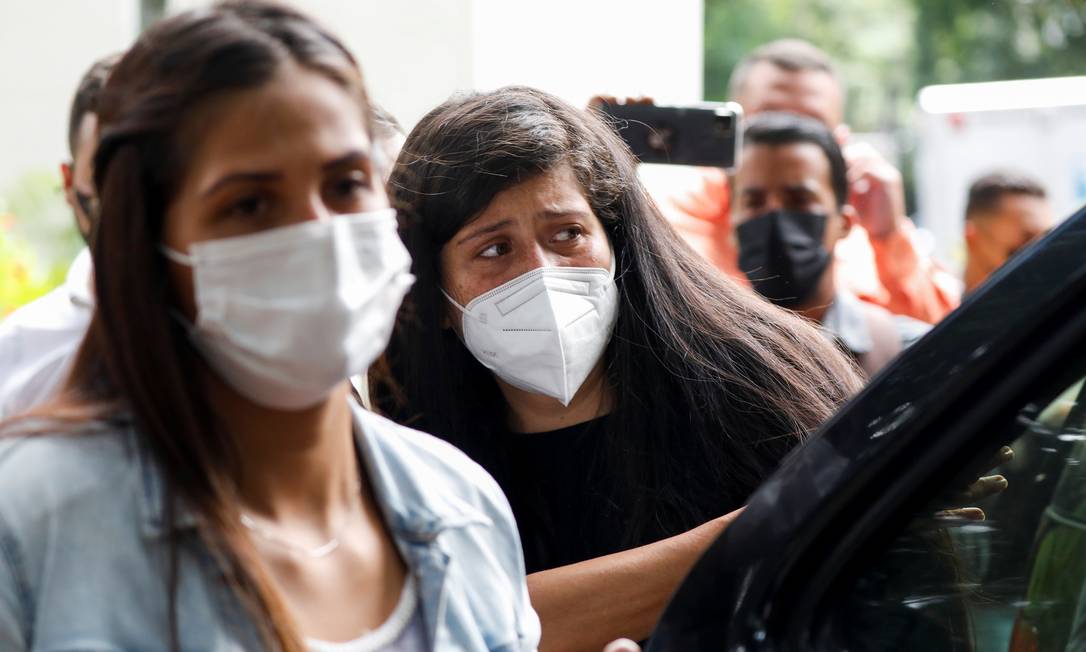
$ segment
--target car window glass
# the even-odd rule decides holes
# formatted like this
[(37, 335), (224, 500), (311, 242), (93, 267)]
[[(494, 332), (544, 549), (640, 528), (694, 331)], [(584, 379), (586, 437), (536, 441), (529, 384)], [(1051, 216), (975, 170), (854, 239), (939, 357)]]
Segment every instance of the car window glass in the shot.
[[(875, 555), (833, 615), (833, 628), (843, 647), (852, 650), (917, 649), (927, 652), (962, 650), (1013, 652), (1086, 651), (1086, 428), (1086, 391), (1082, 379), (1064, 386), (1058, 396), (1022, 406), (1015, 420), (993, 435), (1010, 442), (1015, 458), (992, 468), (990, 450), (973, 466), (985, 475), (1002, 474), (1009, 483), (1004, 491), (978, 500), (963, 493), (964, 487), (946, 486), (936, 504), (926, 506), (892, 542)], [(976, 520), (977, 514), (955, 510), (965, 507), (983, 508), (985, 520)]]

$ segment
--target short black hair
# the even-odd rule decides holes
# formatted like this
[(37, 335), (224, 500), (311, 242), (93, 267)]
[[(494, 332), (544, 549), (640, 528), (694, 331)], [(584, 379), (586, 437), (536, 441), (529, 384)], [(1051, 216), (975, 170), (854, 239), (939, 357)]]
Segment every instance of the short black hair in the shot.
[(781, 69), (790, 72), (817, 71), (824, 72), (832, 76), (843, 87), (843, 80), (837, 67), (829, 55), (816, 46), (805, 40), (791, 38), (775, 40), (758, 47), (740, 61), (733, 69), (729, 82), (729, 93), (732, 99), (737, 98), (746, 84), (753, 66), (761, 62), (768, 62)]
[(1031, 196), (1043, 199), (1047, 198), (1047, 192), (1039, 181), (1029, 176), (1018, 172), (1004, 171), (988, 173), (975, 180), (969, 190), (965, 218), (970, 219), (975, 218), (978, 214), (994, 212), (998, 207), (1004, 195), (1010, 194)]
[(849, 188), (846, 163), (841, 149), (829, 128), (816, 119), (796, 114), (781, 112), (769, 112), (756, 115), (750, 118), (744, 134), (744, 146), (760, 145), (775, 146), (809, 143), (816, 145), (823, 151), (830, 165), (831, 181), (838, 210), (847, 204)]
[(95, 62), (81, 79), (70, 108), (68, 126), (68, 140), (71, 156), (75, 157), (78, 146), (78, 139), (80, 127), (86, 113), (97, 113), (99, 96), (111, 69), (118, 57), (112, 55)]

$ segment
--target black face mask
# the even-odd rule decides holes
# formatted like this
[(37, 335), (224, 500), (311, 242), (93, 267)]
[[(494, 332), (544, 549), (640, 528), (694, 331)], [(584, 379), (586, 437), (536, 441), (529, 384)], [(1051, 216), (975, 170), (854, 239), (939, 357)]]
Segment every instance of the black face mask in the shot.
[(777, 305), (794, 309), (810, 297), (831, 260), (831, 255), (822, 244), (827, 220), (826, 215), (805, 212), (774, 210), (748, 220), (737, 227), (740, 267), (752, 284), (755, 290)]

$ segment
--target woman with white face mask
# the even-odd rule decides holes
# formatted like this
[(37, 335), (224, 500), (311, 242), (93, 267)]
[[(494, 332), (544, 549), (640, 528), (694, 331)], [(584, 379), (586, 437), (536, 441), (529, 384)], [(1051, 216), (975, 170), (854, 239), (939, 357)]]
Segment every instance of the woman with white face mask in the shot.
[(810, 325), (776, 308), (721, 275), (690, 250), (661, 217), (637, 179), (635, 161), (616, 134), (598, 118), (533, 89), (511, 88), (453, 99), (428, 114), (409, 135), (388, 185), (416, 276), (388, 351), (384, 377), (374, 377), (371, 389), (380, 409), (454, 442), (492, 472), (511, 501), (524, 544), (530, 594), (543, 624), (543, 650), (591, 650), (616, 637), (645, 638), (681, 577), (784, 455), (859, 387), (854, 367)]
[(364, 371), (386, 345), (400, 301), (414, 279), (381, 182), (382, 164), (373, 145), (369, 105), (355, 61), (336, 39), (294, 10), (251, 0), (178, 15), (148, 30), (115, 67), (102, 95), (96, 174), (102, 216), (93, 243), (98, 308), (62, 396), (35, 413), (4, 425), (0, 446), (0, 649), (366, 650), (376, 652), (535, 650), (539, 637), (538, 621), (529, 604), (517, 534), (507, 502), (491, 478), (453, 447), (362, 410), (350, 397), (348, 377)]

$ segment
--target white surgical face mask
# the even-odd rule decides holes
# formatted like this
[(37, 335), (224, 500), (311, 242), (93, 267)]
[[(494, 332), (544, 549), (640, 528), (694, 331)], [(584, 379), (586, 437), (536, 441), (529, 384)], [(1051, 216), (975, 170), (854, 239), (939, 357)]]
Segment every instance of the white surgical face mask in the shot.
[(398, 236), (395, 210), (385, 209), (282, 227), (247, 235), (191, 244), (189, 255), (164, 248), (167, 258), (193, 268), (197, 323), (188, 326), (192, 340), (212, 368), (237, 391), (260, 405), (287, 410), (301, 410), (323, 401), (340, 382), (367, 369), (386, 347), (400, 303), (414, 279), (409, 272), (411, 258)]
[(617, 316), (618, 300), (613, 262), (611, 271), (597, 268), (544, 267), (530, 271), (472, 300), (466, 307), (461, 306), (442, 290), (447, 299), (463, 312), (462, 326), (464, 343), (476, 359), (507, 383), (524, 390), (553, 397), (567, 405), (600, 359), (610, 339)]

